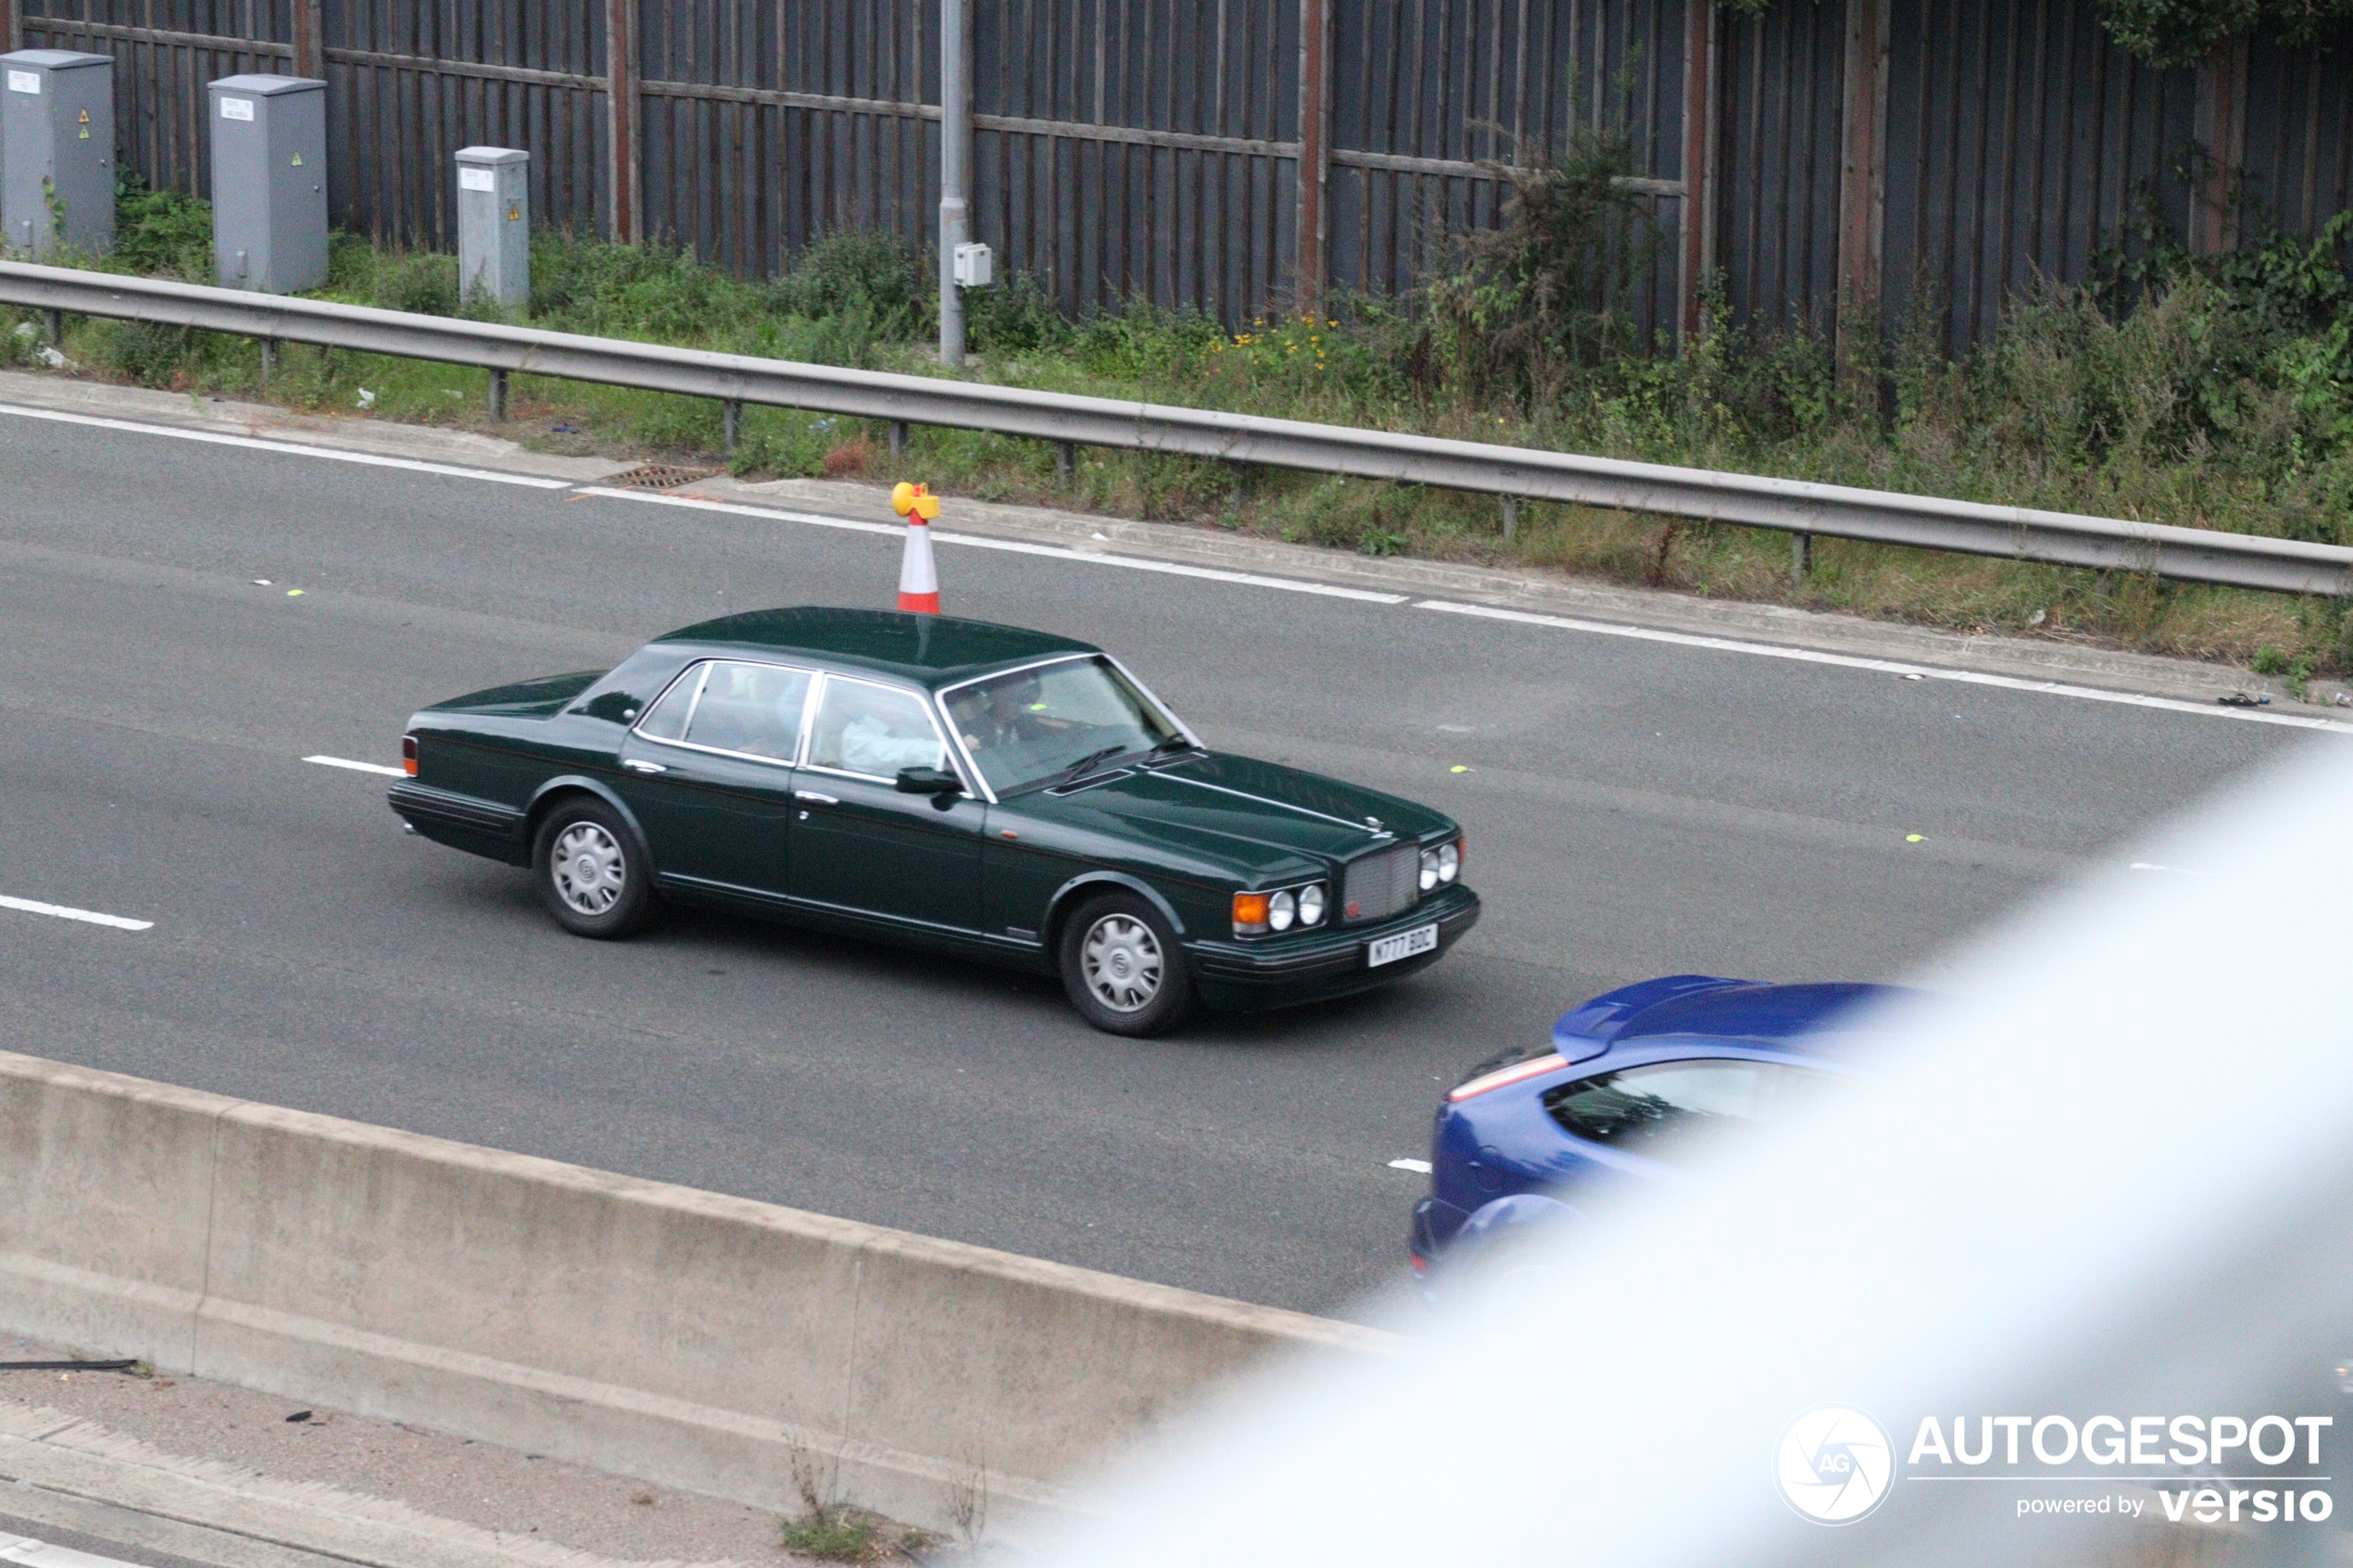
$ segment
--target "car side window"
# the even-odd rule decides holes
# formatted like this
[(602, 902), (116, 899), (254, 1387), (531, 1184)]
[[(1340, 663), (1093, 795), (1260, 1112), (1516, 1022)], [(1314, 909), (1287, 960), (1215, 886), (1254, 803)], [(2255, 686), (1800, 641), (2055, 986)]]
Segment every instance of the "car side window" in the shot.
[(690, 667), (673, 681), (637, 726), (639, 734), (657, 740), (675, 742), (683, 739), (695, 699), (710, 669), (709, 663), (699, 663)]
[[(1722, 1059), (1667, 1062), (1579, 1079), (1546, 1093), (1542, 1103), (1557, 1123), (1571, 1135), (1647, 1157), (1679, 1161), (1688, 1160), (1697, 1144), (1730, 1132), (1760, 1126), (1772, 1118), (1787, 1074), (1809, 1083), (1825, 1075), (1766, 1062)], [(1815, 1098), (1799, 1085), (1790, 1085), (1790, 1104)]]
[(914, 694), (900, 689), (833, 676), (826, 681), (812, 733), (810, 765), (882, 779), (894, 778), (904, 768), (945, 767), (945, 747), (926, 705)]
[(810, 671), (758, 663), (722, 661), (711, 663), (690, 715), (684, 736), (686, 744), (786, 762), (795, 759), (804, 709), (812, 682)]

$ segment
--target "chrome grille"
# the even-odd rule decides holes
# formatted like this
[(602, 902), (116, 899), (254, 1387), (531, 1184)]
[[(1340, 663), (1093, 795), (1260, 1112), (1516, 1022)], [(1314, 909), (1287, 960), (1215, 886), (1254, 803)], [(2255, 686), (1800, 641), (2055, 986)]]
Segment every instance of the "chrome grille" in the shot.
[(1358, 922), (1380, 919), (1410, 907), (1417, 894), (1420, 865), (1418, 846), (1410, 844), (1364, 856), (1345, 867), (1341, 915), (1343, 922)]

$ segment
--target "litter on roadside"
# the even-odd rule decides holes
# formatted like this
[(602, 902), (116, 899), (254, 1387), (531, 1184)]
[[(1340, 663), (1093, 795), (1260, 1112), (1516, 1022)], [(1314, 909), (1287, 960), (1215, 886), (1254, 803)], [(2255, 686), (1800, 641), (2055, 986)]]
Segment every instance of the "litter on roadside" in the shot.
[(2217, 698), (2218, 703), (2226, 707), (2248, 709), (2269, 705), (2272, 699), (2268, 696), (2251, 696), (2242, 690)]

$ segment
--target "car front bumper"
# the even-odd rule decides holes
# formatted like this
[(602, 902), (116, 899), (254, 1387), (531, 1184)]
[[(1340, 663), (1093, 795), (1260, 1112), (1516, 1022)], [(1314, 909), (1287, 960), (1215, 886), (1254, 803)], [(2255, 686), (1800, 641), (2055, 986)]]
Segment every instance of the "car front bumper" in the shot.
[[(1382, 922), (1328, 928), (1315, 934), (1265, 942), (1201, 940), (1185, 945), (1191, 974), (1202, 1001), (1224, 1010), (1253, 1010), (1288, 1006), (1350, 994), (1390, 983), (1430, 967), (1478, 922), (1481, 907), (1475, 892), (1457, 884), (1419, 900), (1410, 910)], [(1431, 951), (1374, 968), (1366, 966), (1370, 943), (1433, 923), (1438, 925), (1437, 946)]]

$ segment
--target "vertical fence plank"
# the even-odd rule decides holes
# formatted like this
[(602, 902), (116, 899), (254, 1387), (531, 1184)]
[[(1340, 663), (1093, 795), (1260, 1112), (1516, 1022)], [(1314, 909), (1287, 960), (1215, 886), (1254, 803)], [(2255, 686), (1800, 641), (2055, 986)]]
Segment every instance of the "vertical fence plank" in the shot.
[(641, 189), (640, 95), (638, 90), (638, 0), (607, 0), (605, 8), (610, 232), (616, 241), (634, 244), (642, 240)]

